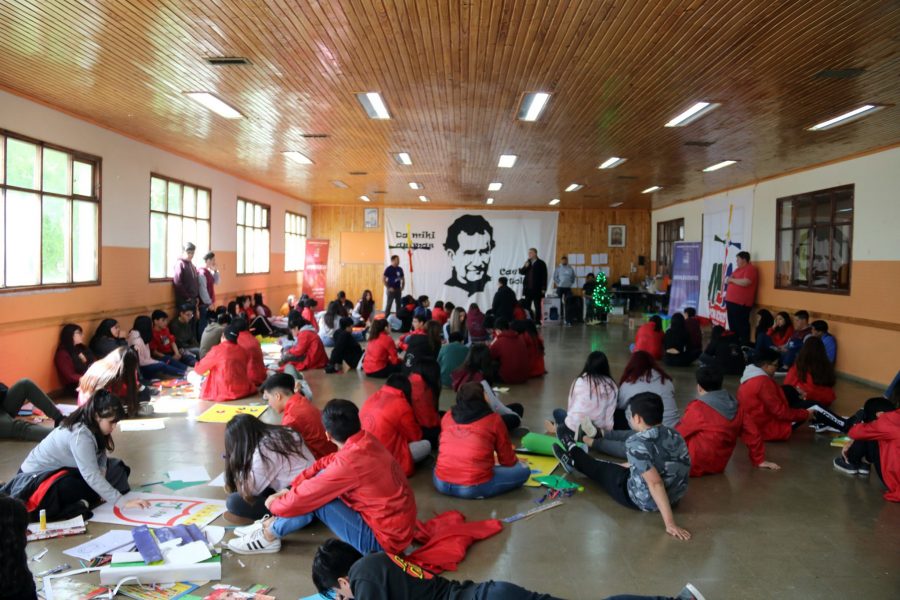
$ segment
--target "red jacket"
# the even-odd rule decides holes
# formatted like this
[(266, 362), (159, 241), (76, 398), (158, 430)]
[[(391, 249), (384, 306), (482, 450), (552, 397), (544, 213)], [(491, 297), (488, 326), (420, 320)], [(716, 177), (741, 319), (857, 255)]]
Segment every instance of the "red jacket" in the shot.
[(267, 376), (267, 371), (264, 362), (260, 342), (248, 331), (240, 331), (237, 342), (240, 347), (244, 349), (248, 356), (247, 371), (249, 377), (252, 383), (257, 386), (261, 385), (265, 380)]
[(441, 308), (432, 308), (432, 319), (437, 321), (443, 326), (449, 320), (449, 316), (445, 309)]
[(80, 346), (78, 348), (88, 361), (77, 365), (71, 354), (64, 347), (58, 347), (54, 357), (54, 362), (60, 382), (63, 386), (71, 388), (78, 385), (81, 377), (93, 361), (93, 357), (89, 351)]
[(490, 347), (490, 356), (499, 363), (499, 375), (503, 383), (510, 384), (524, 383), (529, 377), (531, 366), (526, 342), (513, 330), (505, 330), (500, 332)]
[(691, 461), (690, 476), (695, 477), (723, 472), (732, 455), (739, 436), (748, 448), (751, 462), (757, 466), (765, 460), (765, 450), (763, 441), (753, 419), (748, 417), (739, 402), (736, 416), (730, 420), (708, 404), (699, 400), (689, 402), (680, 421), (675, 428), (686, 441)]
[(805, 381), (800, 381), (796, 366), (791, 366), (784, 380), (784, 385), (796, 387), (805, 392), (807, 401), (816, 403), (820, 405), (827, 406), (831, 404), (835, 399), (835, 393), (833, 387), (818, 385), (815, 384), (810, 373), (806, 374)]
[(900, 502), (900, 409), (891, 412), (883, 413), (875, 420), (869, 423), (860, 423), (853, 426), (848, 433), (849, 437), (855, 440), (870, 440), (878, 442), (882, 478), (888, 490), (884, 495), (884, 499), (895, 502)]
[(378, 338), (367, 343), (363, 363), (363, 368), (365, 373), (370, 374), (381, 370), (390, 365), (396, 365), (400, 363), (395, 344), (388, 332), (383, 332)]
[(647, 322), (638, 329), (636, 333), (634, 351), (643, 351), (647, 352), (657, 360), (661, 360), (663, 356), (663, 344), (664, 332), (655, 330), (655, 324), (652, 322)]
[(792, 325), (788, 324), (783, 333), (779, 334), (772, 328), (769, 329), (767, 333), (771, 338), (775, 346), (781, 347), (786, 345), (793, 335), (794, 329)]
[(441, 423), (441, 418), (438, 412), (436, 403), (432, 389), (427, 385), (419, 373), (414, 373), (409, 376), (412, 390), (412, 407), (416, 420), (420, 427), (427, 428), (432, 428), (439, 427)]
[(296, 344), (288, 349), (285, 354), (285, 358), (299, 371), (314, 369), (324, 368), (328, 361), (328, 357), (325, 350), (324, 345), (319, 336), (312, 328), (303, 327), (300, 331), (297, 337)]
[(751, 365), (745, 370), (737, 395), (739, 404), (745, 412), (744, 414), (753, 421), (764, 441), (780, 441), (787, 440), (792, 432), (792, 421), (805, 421), (809, 415), (807, 410), (790, 408), (781, 386), (774, 380), (757, 367)]
[(517, 304), (513, 307), (513, 320), (524, 320), (528, 318), (527, 314), (523, 308)]
[(247, 372), (247, 352), (235, 343), (225, 340), (215, 346), (193, 367), (197, 373), (208, 374), (202, 385), (200, 397), (204, 400), (219, 401), (229, 401), (252, 395), (257, 392), (257, 387), (249, 380)]
[(393, 456), (407, 476), (414, 474), (414, 463), (408, 446), (409, 442), (422, 440), (422, 431), (417, 422), (411, 406), (400, 390), (388, 386), (384, 386), (365, 401), (359, 413), (362, 429), (373, 434)]
[(534, 337), (526, 333), (520, 334), (520, 336), (525, 343), (528, 352), (529, 362), (529, 377), (542, 377), (546, 372), (544, 357), (544, 351), (543, 340), (539, 337)]
[(281, 424), (294, 430), (299, 434), (316, 459), (321, 458), (337, 451), (337, 446), (327, 439), (320, 411), (303, 395), (296, 393), (287, 400)]
[(414, 495), (402, 470), (390, 454), (372, 434), (361, 430), (349, 438), (339, 450), (320, 459), (296, 477), (289, 492), (272, 503), (270, 510), (275, 516), (288, 517), (305, 515), (338, 498), (360, 515), (373, 532), (380, 545), (387, 553), (403, 553), (411, 542), (415, 531), (417, 510)]
[(400, 337), (398, 344), (400, 350), (405, 352), (408, 348), (409, 343), (411, 336), (420, 335), (425, 335), (425, 330), (413, 330), (408, 333)]
[(170, 355), (174, 354), (174, 347), (173, 349), (174, 337), (168, 327), (161, 329), (152, 328), (152, 337), (149, 346), (151, 351), (166, 355)]
[(313, 311), (311, 307), (304, 307), (300, 315), (318, 332), (318, 324)]
[(434, 472), (435, 476), (444, 482), (460, 485), (479, 485), (492, 479), (496, 451), (497, 461), (502, 466), (514, 466), (517, 459), (508, 435), (507, 429), (499, 415), (493, 412), (471, 423), (458, 424), (449, 410), (442, 419), (438, 458)]

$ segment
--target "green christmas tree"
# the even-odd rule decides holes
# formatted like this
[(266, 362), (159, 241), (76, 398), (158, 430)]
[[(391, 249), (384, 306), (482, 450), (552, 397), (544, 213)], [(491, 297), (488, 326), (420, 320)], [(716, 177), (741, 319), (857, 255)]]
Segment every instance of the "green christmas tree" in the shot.
[(592, 300), (594, 307), (594, 312), (599, 315), (601, 322), (606, 322), (606, 315), (610, 313), (612, 308), (611, 297), (608, 288), (608, 280), (606, 275), (602, 270), (597, 274), (596, 281), (596, 286), (592, 295)]

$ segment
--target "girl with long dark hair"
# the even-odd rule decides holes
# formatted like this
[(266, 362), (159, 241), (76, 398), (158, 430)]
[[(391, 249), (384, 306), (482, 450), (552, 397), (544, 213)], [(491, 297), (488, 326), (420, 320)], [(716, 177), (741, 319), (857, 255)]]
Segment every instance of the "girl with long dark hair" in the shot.
[(28, 517), (27, 509), (22, 501), (4, 494), (0, 494), (0, 579), (3, 583), (0, 593), (0, 598), (12, 600), (36, 600), (37, 596), (33, 577), (30, 571), (26, 552)]
[(626, 366), (619, 383), (618, 402), (618, 408), (614, 417), (616, 422), (615, 429), (630, 430), (626, 413), (629, 400), (637, 394), (648, 391), (658, 395), (662, 398), (664, 409), (663, 422), (666, 426), (673, 427), (679, 420), (680, 416), (675, 401), (675, 393), (673, 380), (652, 356), (645, 352), (635, 352)]
[(440, 422), (441, 416), (438, 409), (441, 389), (441, 369), (436, 360), (429, 358), (424, 358), (415, 362), (410, 370), (409, 380), (411, 385), (412, 405), (416, 419), (422, 430), (423, 438), (429, 440), (433, 447), (437, 447), (440, 430)]
[(64, 390), (70, 395), (74, 394), (80, 378), (94, 361), (94, 355), (84, 343), (83, 329), (78, 325), (69, 323), (63, 326), (60, 333), (59, 342), (54, 358), (54, 362), (59, 378)]
[(399, 372), (401, 368), (401, 361), (397, 353), (395, 342), (388, 331), (388, 319), (376, 319), (371, 326), (363, 360), (363, 369), (368, 377), (385, 378), (391, 374)]
[(776, 314), (774, 318), (774, 325), (769, 329), (768, 333), (772, 340), (774, 345), (779, 351), (784, 352), (790, 339), (793, 336), (794, 330), (792, 319), (788, 312), (782, 311)]
[(372, 316), (375, 306), (375, 302), (371, 290), (366, 289), (357, 303), (354, 309), (352, 316), (364, 323), (368, 323)]
[(421, 335), (411, 335), (407, 336), (407, 344), (404, 356), (404, 372), (408, 374), (415, 363), (421, 360), (436, 360), (442, 345), (442, 329), (439, 323), (434, 320), (429, 320), (425, 324)]
[(638, 328), (632, 350), (633, 352), (644, 351), (648, 353), (656, 360), (661, 360), (663, 355), (663, 340), (664, 334), (662, 328), (662, 320), (658, 315), (654, 315), (649, 318), (648, 322)]
[[(580, 427), (584, 435), (595, 438), (598, 430), (607, 433), (613, 431), (614, 421), (613, 416), (617, 406), (618, 387), (611, 375), (607, 356), (601, 351), (593, 351), (588, 356), (581, 373), (571, 385), (568, 397), (568, 410), (554, 409), (553, 416), (556, 428), (566, 427), (576, 435)], [(553, 429), (552, 424), (548, 429)]]
[(139, 366), (141, 377), (147, 380), (162, 376), (184, 377), (187, 367), (170, 365), (152, 358), (149, 346), (152, 339), (153, 322), (149, 316), (143, 315), (135, 318), (132, 330), (129, 332), (127, 340), (129, 345), (135, 352), (139, 360)]
[(97, 360), (101, 359), (107, 355), (112, 351), (120, 347), (127, 347), (127, 342), (122, 336), (121, 329), (117, 320), (109, 318), (102, 320), (97, 327), (91, 339), (90, 348)]
[(400, 373), (394, 373), (388, 377), (384, 385), (364, 402), (360, 409), (359, 416), (362, 428), (375, 436), (392, 455), (408, 477), (414, 473), (415, 464), (425, 459), (431, 452), (431, 443), (424, 439), (413, 409), (412, 388), (408, 378)]
[(119, 397), (123, 402), (129, 417), (148, 416), (153, 415), (153, 410), (149, 403), (150, 395), (146, 388), (141, 391), (138, 379), (138, 358), (135, 352), (131, 349), (120, 347), (94, 363), (82, 377), (77, 390), (77, 401), (80, 406), (86, 404), (98, 390), (105, 389)]
[(472, 344), (464, 364), (452, 373), (453, 390), (458, 391), (463, 384), (470, 382), (480, 383), (484, 389), (485, 394), (492, 409), (500, 415), (510, 432), (521, 425), (521, 419), (524, 414), (524, 406), (518, 403), (503, 404), (492, 389), (492, 385), (497, 379), (496, 366), (491, 356), (489, 347), (481, 342)]
[(758, 319), (755, 334), (755, 344), (750, 358), (752, 362), (762, 349), (767, 348), (775, 348), (776, 346), (769, 332), (774, 327), (775, 321), (774, 317), (771, 312), (766, 309), (760, 309), (757, 313)]
[(538, 332), (534, 321), (529, 319), (513, 321), (509, 326), (513, 331), (517, 332), (526, 344), (529, 355), (529, 378), (540, 377), (546, 374), (546, 370), (544, 356), (544, 343), (542, 338)]
[(664, 361), (667, 366), (688, 366), (695, 361), (701, 352), (689, 350), (691, 343), (690, 336), (688, 332), (684, 315), (680, 313), (675, 313), (671, 318), (669, 329), (664, 333), (663, 342), (665, 351), (664, 356)]
[(836, 381), (834, 367), (827, 355), (825, 347), (821, 339), (811, 335), (804, 342), (795, 362), (788, 371), (782, 386), (789, 404), (793, 408), (808, 408), (814, 405), (827, 406), (834, 402), (835, 398), (834, 386)]

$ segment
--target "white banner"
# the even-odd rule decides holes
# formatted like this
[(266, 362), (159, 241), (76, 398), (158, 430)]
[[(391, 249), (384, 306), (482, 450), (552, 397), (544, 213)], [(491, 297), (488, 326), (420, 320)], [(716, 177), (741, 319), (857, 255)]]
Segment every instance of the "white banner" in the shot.
[[(428, 295), (432, 302), (441, 300), (465, 307), (474, 301), (484, 310), (490, 307), (499, 277), (507, 276), (511, 288), (521, 297), (523, 276), (517, 272), (526, 262), (529, 248), (537, 249), (539, 258), (547, 263), (549, 281), (552, 277), (555, 261), (558, 213), (538, 211), (496, 211), (384, 209), (386, 256), (398, 255), (406, 276), (406, 286), (402, 294)], [(412, 239), (411, 266), (407, 243), (408, 233)]]
[(724, 281), (736, 267), (736, 254), (741, 251), (750, 251), (753, 199), (752, 188), (747, 188), (733, 193), (729, 193), (708, 198), (704, 203), (703, 226), (703, 238), (700, 299), (698, 310), (698, 315), (709, 317), (713, 323), (727, 327), (727, 318), (725, 306), (725, 293), (727, 286)]

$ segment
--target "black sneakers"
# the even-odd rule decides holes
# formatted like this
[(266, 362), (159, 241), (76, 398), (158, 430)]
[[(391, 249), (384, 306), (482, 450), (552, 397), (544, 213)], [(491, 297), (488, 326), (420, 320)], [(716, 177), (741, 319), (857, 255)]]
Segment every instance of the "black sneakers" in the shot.
[(573, 433), (564, 423), (557, 425), (556, 432), (557, 437), (562, 444), (566, 452), (570, 451), (577, 444)]
[(846, 474), (853, 475), (859, 474), (859, 465), (851, 463), (845, 459), (841, 456), (837, 456), (833, 461), (834, 469)]
[(572, 474), (575, 470), (574, 462), (570, 454), (564, 449), (555, 443), (552, 448), (554, 454), (566, 472)]

